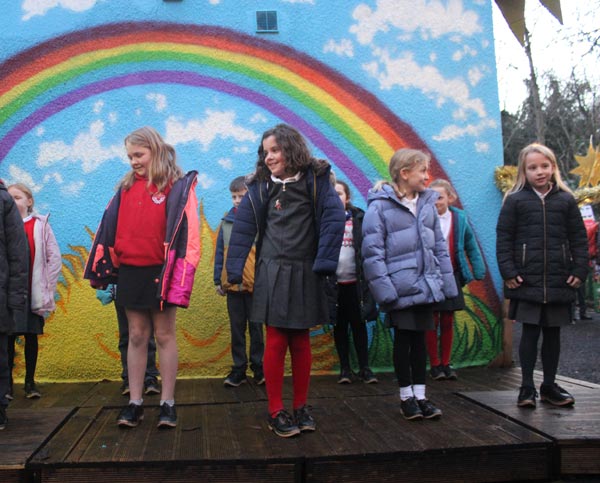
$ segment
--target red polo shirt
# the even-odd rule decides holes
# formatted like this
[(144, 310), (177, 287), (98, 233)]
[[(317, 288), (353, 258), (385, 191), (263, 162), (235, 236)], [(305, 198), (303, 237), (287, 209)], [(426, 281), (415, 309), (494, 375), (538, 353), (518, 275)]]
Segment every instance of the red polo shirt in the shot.
[(131, 189), (122, 191), (119, 209), (115, 245), (115, 251), (120, 263), (135, 266), (142, 266), (159, 265), (164, 263), (164, 244), (166, 233), (166, 197), (168, 193), (158, 193), (155, 185), (147, 186), (147, 179), (137, 177)]

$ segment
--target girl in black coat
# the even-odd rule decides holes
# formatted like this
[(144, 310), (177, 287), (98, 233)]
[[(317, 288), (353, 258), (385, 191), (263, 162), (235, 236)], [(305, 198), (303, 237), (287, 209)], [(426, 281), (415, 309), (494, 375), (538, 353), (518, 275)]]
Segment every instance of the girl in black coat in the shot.
[(365, 322), (377, 319), (377, 308), (363, 275), (361, 250), (362, 242), (362, 223), (364, 216), (364, 211), (352, 205), (350, 191), (348, 185), (342, 181), (336, 181), (335, 188), (346, 211), (346, 226), (336, 274), (328, 279), (328, 293), (330, 309), (330, 319), (334, 326), (334, 337), (336, 349), (340, 360), (340, 375), (338, 379), (339, 384), (352, 383), (352, 372), (350, 367), (349, 348), (349, 326), (351, 329), (359, 366), (358, 377), (367, 384), (379, 382), (368, 365), (368, 336)]
[(520, 151), (517, 180), (512, 189), (506, 194), (497, 225), (497, 256), (499, 268), (505, 283), (505, 296), (510, 300), (509, 317), (523, 324), (519, 353), (522, 369), (522, 383), (517, 402), (518, 406), (535, 408), (537, 395), (533, 380), (533, 372), (537, 356), (537, 345), (540, 333), (543, 333), (542, 351), (543, 381), (540, 387), (541, 400), (560, 406), (572, 405), (575, 399), (555, 382), (560, 350), (560, 327), (571, 322), (571, 308), (577, 289), (586, 276), (588, 254), (586, 233), (578, 206), (569, 188), (562, 182), (554, 153), (548, 147), (538, 144), (531, 144)]

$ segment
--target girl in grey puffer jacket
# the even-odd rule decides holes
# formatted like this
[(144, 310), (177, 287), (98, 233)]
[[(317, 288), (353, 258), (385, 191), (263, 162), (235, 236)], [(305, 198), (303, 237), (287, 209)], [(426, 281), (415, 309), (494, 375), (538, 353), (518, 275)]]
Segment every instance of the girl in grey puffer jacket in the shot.
[(457, 295), (457, 291), (451, 263), (434, 203), (438, 195), (435, 191), (426, 189), (430, 156), (420, 151), (411, 149), (399, 149), (392, 157), (388, 169), (393, 182), (378, 182), (369, 193), (368, 207), (363, 224), (363, 241), (362, 248), (364, 273), (370, 289), (376, 301), (387, 315), (387, 321), (394, 329), (394, 366), (400, 389), (401, 409), (405, 419), (438, 418), (442, 413), (425, 396), (426, 360), (425, 331), (434, 328), (432, 304)]

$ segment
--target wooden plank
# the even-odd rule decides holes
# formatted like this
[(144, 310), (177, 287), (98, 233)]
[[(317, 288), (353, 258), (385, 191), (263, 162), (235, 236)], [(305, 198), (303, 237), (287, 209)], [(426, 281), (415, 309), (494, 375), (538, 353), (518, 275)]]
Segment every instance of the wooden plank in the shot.
[(7, 411), (8, 423), (5, 429), (0, 434), (0, 469), (24, 469), (27, 461), (36, 450), (41, 447), (44, 443), (63, 422), (72, 411), (72, 407), (64, 408), (40, 408), (35, 411), (11, 408)]
[(43, 383), (38, 385), (43, 396), (38, 399), (29, 399), (25, 398), (24, 391), (20, 384), (15, 383), (14, 388), (14, 398), (10, 405), (10, 410), (23, 409), (32, 409), (62, 407), (80, 407), (89, 398), (89, 394), (97, 384), (96, 382), (85, 382), (81, 383)]

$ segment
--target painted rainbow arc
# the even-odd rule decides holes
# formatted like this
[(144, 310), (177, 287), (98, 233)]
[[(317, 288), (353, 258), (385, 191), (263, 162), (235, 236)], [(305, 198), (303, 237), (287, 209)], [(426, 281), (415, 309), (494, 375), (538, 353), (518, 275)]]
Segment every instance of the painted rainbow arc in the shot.
[[(287, 122), (296, 126), (343, 171), (364, 196), (373, 181), (364, 174), (370, 172), (371, 178), (386, 176), (389, 157), (398, 148), (408, 146), (427, 150), (427, 146), (413, 130), (372, 94), (321, 62), (287, 46), (220, 27), (143, 22), (111, 24), (63, 35), (40, 44), (5, 61), (0, 69), (0, 161), (4, 158), (23, 135), (52, 115), (80, 101), (97, 94), (131, 85), (158, 83), (173, 83), (209, 88), (248, 100), (268, 110)], [(443, 176), (443, 171), (435, 159), (432, 164), (433, 177)], [(224, 72), (229, 80), (222, 80)]]

